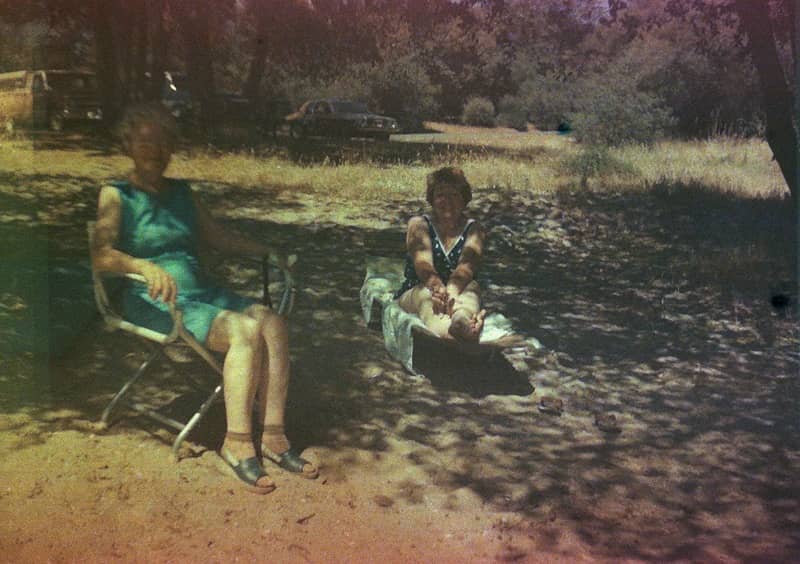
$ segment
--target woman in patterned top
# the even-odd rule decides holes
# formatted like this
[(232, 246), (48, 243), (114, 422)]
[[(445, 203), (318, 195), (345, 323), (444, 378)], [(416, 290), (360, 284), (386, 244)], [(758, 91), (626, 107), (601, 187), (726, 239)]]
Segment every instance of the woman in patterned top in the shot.
[(428, 175), (426, 197), (432, 208), (432, 214), (412, 217), (408, 224), (406, 243), (408, 252), (405, 271), (406, 280), (397, 295), (401, 309), (419, 316), (428, 329), (438, 336), (464, 341), (478, 342), (486, 311), (480, 309), (480, 289), (474, 278), (482, 256), (486, 235), (476, 220), (467, 218), (464, 212), (471, 197), (471, 187), (460, 168), (444, 167)]

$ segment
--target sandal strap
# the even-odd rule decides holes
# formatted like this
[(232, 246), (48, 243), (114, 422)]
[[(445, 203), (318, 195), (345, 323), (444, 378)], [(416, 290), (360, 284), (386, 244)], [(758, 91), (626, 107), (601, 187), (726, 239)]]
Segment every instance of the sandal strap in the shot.
[(302, 473), (305, 466), (312, 464), (300, 456), (295, 450), (290, 448), (290, 449), (280, 454), (276, 454), (268, 449), (264, 449), (264, 455), (285, 470), (295, 473)]
[(223, 450), (223, 458), (226, 462), (234, 471), (238, 478), (249, 485), (257, 487), (258, 480), (263, 477), (268, 476), (260, 462), (258, 457), (252, 457), (245, 459), (238, 460), (228, 453)]
[(285, 431), (285, 425), (282, 424), (278, 425), (264, 425), (262, 432), (268, 435), (272, 435), (283, 434)]
[(226, 431), (226, 439), (237, 442), (252, 442), (252, 434), (249, 432), (244, 433), (242, 432)]

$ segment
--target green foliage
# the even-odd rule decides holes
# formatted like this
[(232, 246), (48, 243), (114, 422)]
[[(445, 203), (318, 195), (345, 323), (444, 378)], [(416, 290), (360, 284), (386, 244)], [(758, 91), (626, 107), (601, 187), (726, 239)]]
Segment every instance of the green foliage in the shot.
[(564, 171), (572, 175), (578, 176), (582, 187), (586, 187), (589, 179), (601, 176), (616, 174), (628, 175), (633, 173), (633, 168), (612, 155), (607, 147), (598, 145), (588, 145), (578, 152), (565, 158), (561, 165)]
[(519, 131), (527, 131), (528, 125), (527, 112), (521, 109), (511, 108), (503, 112), (499, 113), (496, 120), (498, 125), (518, 130)]
[(675, 131), (686, 136), (705, 136), (719, 134), (755, 135), (761, 133), (762, 127), (760, 113), (761, 96), (758, 81), (753, 68), (731, 38), (716, 36), (709, 42), (713, 45), (704, 47), (698, 44), (698, 37), (685, 28), (673, 23), (631, 42), (614, 65), (624, 65), (630, 69), (637, 69), (639, 88), (656, 94), (675, 117)]
[[(265, 100), (277, 92), (297, 103), (311, 97), (333, 95), (365, 100), (377, 110), (414, 120), (464, 117), (463, 100), (486, 98), (496, 105), (498, 123), (523, 130), (529, 121), (542, 130), (557, 129), (569, 117), (581, 126), (577, 135), (591, 142), (648, 142), (668, 130), (693, 137), (717, 134), (763, 135), (760, 87), (729, 0), (672, 0), (661, 2), (614, 1), (607, 6), (594, 0), (543, 0), (536, 2), (454, 2), (449, 0), (352, 2), (343, 0), (305, 2), (258, 0), (219, 0), (199, 9), (188, 2), (103, 2), (109, 21), (103, 24), (90, 3), (67, 0), (0, 1), (0, 71), (35, 66), (97, 66), (102, 84), (116, 106), (142, 95), (141, 74), (166, 69), (187, 71), (201, 99), (205, 88), (250, 92), (260, 75)], [(779, 52), (790, 75), (790, 6), (787, 0), (770, 2)], [(102, 61), (116, 68), (102, 70)]]
[(0, 17), (0, 72), (14, 71), (29, 68), (43, 56), (41, 47), (47, 39), (48, 31), (46, 24), (36, 22), (17, 25), (6, 23)]
[(564, 122), (569, 114), (574, 111), (574, 87), (570, 82), (560, 79), (553, 75), (528, 78), (521, 84), (517, 94), (504, 97), (500, 103), (500, 110), (503, 115), (516, 116), (517, 121), (522, 116), (541, 130), (555, 130)]
[(589, 144), (611, 146), (630, 144), (650, 144), (663, 135), (674, 123), (669, 109), (657, 94), (640, 89), (635, 69), (631, 69), (625, 65), (618, 65), (608, 69), (603, 73), (594, 74), (581, 79), (577, 87), (578, 95), (575, 102), (577, 110), (567, 116), (574, 132), (577, 141)]
[(376, 108), (389, 114), (402, 117), (412, 121), (428, 119), (436, 115), (439, 109), (438, 98), (441, 89), (434, 83), (425, 68), (414, 54), (392, 60), (387, 60), (374, 67), (369, 78), (370, 97)]
[(469, 98), (464, 107), (462, 118), (463, 123), (469, 125), (485, 127), (493, 127), (496, 125), (495, 120), (495, 108), (491, 101), (485, 98), (478, 97)]

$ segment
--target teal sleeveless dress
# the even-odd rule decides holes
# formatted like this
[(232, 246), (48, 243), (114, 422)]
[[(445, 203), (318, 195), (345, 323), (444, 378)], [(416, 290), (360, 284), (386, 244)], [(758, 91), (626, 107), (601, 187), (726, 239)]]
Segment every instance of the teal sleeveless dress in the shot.
[[(151, 194), (135, 188), (127, 181), (111, 183), (119, 192), (121, 203), (121, 220), (118, 249), (132, 256), (148, 260), (160, 266), (174, 278), (178, 289), (176, 304), (182, 311), (184, 326), (201, 343), (205, 343), (213, 321), (222, 310), (241, 311), (258, 302), (211, 283), (202, 273), (197, 252), (198, 236), (196, 211), (189, 184), (185, 181), (168, 179), (169, 188), (159, 195)], [(123, 298), (124, 317), (132, 322), (162, 333), (168, 333), (172, 327), (172, 320), (166, 304), (159, 299), (151, 299), (144, 284), (131, 283), (126, 286)]]

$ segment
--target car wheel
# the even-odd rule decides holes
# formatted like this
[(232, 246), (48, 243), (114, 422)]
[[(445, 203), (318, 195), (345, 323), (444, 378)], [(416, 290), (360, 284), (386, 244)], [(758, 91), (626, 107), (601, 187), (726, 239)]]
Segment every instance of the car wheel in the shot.
[(59, 132), (63, 130), (64, 125), (64, 121), (63, 116), (58, 114), (54, 114), (56, 115), (51, 116), (49, 122), (49, 127), (51, 131)]

